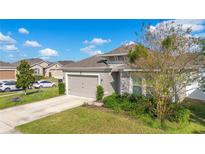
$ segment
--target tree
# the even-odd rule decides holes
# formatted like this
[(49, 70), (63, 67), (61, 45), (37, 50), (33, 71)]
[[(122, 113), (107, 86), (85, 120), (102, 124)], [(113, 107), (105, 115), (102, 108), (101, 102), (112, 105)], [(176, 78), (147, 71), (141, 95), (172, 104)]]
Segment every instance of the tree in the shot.
[(155, 113), (160, 120), (162, 125), (170, 113), (170, 105), (174, 102), (179, 103), (181, 102), (180, 97), (186, 90), (186, 85), (198, 79), (198, 63), (199, 57), (203, 55), (202, 53), (202, 49), (199, 43), (199, 39), (192, 36), (190, 28), (185, 28), (181, 25), (171, 21), (166, 21), (159, 24), (155, 27), (151, 26), (145, 26), (142, 32), (143, 34), (141, 38), (137, 43), (134, 49), (130, 51), (128, 57), (130, 61), (130, 64), (142, 70), (140, 73), (136, 73), (133, 75), (139, 76), (143, 76), (146, 80), (146, 86), (152, 88), (146, 89), (148, 93), (155, 97), (157, 103), (153, 109)]
[[(202, 77), (199, 82), (200, 88), (201, 88), (204, 93), (205, 91), (205, 78), (203, 77)], [(205, 49), (205, 39), (204, 39), (200, 40), (200, 41), (202, 48), (203, 52)], [(201, 61), (204, 61), (205, 59), (202, 58)], [(204, 66), (203, 65), (203, 67), (204, 67)]]
[(24, 91), (26, 96), (26, 92), (27, 90), (32, 84), (35, 80), (34, 76), (33, 75), (33, 70), (31, 69), (29, 63), (24, 60), (23, 59), (20, 63), (20, 64), (17, 68), (17, 80), (16, 85), (18, 88), (22, 88)]

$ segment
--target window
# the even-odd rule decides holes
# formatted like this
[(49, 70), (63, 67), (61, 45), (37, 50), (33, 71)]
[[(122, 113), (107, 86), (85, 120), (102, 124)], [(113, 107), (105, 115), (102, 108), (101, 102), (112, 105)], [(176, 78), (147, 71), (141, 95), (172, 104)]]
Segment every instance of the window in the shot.
[(134, 77), (133, 80), (133, 94), (140, 95), (142, 95), (142, 79), (139, 77)]
[(115, 59), (116, 58), (112, 57), (107, 58), (110, 60), (108, 61), (115, 61)]
[(41, 81), (41, 83), (50, 83), (52, 82), (46, 81)]
[(35, 68), (34, 70), (34, 74), (40, 74), (40, 69), (39, 68)]
[(113, 64), (120, 64), (125, 62), (125, 56), (111, 56), (107, 58), (108, 62), (108, 63)]
[(118, 61), (124, 61), (124, 57), (122, 56), (117, 56)]
[(17, 83), (14, 81), (9, 81), (4, 84), (6, 85), (15, 85)]

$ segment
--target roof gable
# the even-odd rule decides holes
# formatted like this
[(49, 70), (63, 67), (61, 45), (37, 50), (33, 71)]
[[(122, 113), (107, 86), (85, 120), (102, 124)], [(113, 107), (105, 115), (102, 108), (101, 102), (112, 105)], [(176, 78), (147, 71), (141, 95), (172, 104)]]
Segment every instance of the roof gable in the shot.
[(60, 61), (56, 62), (63, 66), (69, 64), (74, 63), (74, 61), (70, 60), (65, 60), (64, 61)]
[(107, 56), (123, 55), (127, 55), (131, 49), (133, 49), (135, 46), (135, 44), (131, 44), (133, 45), (123, 45), (107, 53), (101, 55), (102, 57)]
[[(45, 62), (48, 64), (50, 63), (39, 58), (32, 58), (30, 59), (22, 59), (28, 62), (30, 66), (31, 66)], [(20, 61), (16, 61), (18, 62), (12, 63), (17, 66), (20, 64)]]
[(65, 67), (71, 68), (72, 67), (96, 67), (94, 68), (99, 67), (107, 67), (107, 64), (103, 62), (100, 55), (96, 55), (91, 57), (90, 57), (77, 62), (71, 63), (64, 66)]

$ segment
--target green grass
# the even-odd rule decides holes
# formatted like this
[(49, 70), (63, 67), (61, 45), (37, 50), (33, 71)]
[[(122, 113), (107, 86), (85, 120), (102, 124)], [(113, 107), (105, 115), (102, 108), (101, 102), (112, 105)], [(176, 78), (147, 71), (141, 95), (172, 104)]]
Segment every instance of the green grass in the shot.
[[(34, 92), (38, 90), (37, 89), (33, 89), (28, 91), (30, 94), (25, 95), (22, 93), (18, 93), (15, 95), (10, 96), (0, 97), (0, 109), (2, 109), (14, 106), (21, 105), (34, 102), (50, 98), (55, 97), (59, 95), (58, 92), (58, 87), (54, 87), (50, 88), (44, 88), (40, 89), (40, 92), (36, 92), (36, 93)], [(20, 97), (20, 101), (18, 102), (12, 102), (11, 99), (16, 97)], [(33, 92), (35, 93), (32, 93)]]
[[(17, 93), (17, 91), (13, 91), (11, 92), (0, 92), (0, 96), (6, 95), (13, 94)], [(18, 90), (18, 92), (19, 92), (19, 91)]]
[(205, 121), (204, 123), (205, 115), (205, 104), (196, 104), (190, 103), (189, 106), (192, 112), (191, 123), (181, 128), (175, 123), (167, 123), (167, 129), (162, 129), (151, 127), (140, 120), (142, 119), (137, 119), (131, 118), (126, 115), (122, 113), (115, 113), (112, 111), (102, 108), (80, 107), (72, 109), (53, 115), (31, 122), (17, 127), (18, 130), (24, 133), (37, 134), (78, 134), (83, 133), (94, 134), (98, 133), (102, 134), (106, 133), (111, 134), (117, 133), (122, 134), (128, 134), (126, 133), (135, 134), (159, 134), (164, 133), (173, 134), (171, 133), (178, 134), (203, 133), (205, 133)]
[(86, 133), (90, 134), (91, 133), (146, 133), (162, 133), (164, 132), (159, 129), (155, 129), (145, 126), (140, 122), (138, 122), (122, 115), (115, 114), (94, 108), (83, 107), (80, 107), (72, 109), (41, 119), (27, 124), (25, 124), (17, 127), (17, 129), (21, 131), (21, 132), (35, 134), (59, 134), (57, 133), (65, 134)]

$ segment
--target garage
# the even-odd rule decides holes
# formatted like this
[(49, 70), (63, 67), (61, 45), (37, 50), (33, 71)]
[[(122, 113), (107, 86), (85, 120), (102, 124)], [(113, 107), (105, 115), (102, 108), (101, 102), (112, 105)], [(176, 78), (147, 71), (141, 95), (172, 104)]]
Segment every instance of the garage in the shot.
[(0, 70), (0, 80), (11, 79), (15, 79), (16, 77), (15, 70)]
[(96, 96), (96, 88), (98, 84), (98, 76), (96, 75), (97, 76), (91, 75), (93, 76), (87, 75), (68, 75), (68, 81), (67, 85), (68, 90), (68, 94), (73, 95), (81, 96), (86, 97), (95, 98)]

